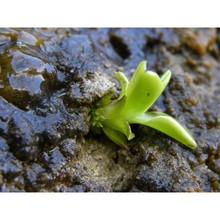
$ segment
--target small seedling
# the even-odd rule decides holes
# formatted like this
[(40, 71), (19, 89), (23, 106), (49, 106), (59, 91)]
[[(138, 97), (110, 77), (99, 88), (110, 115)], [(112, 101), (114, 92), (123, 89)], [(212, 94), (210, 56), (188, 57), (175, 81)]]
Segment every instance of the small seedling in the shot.
[(171, 71), (167, 70), (160, 78), (158, 74), (151, 71), (146, 71), (146, 61), (142, 61), (138, 66), (133, 75), (130, 81), (127, 78), (122, 72), (115, 72), (115, 77), (121, 82), (121, 91), (117, 100), (111, 100), (112, 96), (108, 95), (102, 98), (92, 110), (91, 115), (91, 120), (92, 130), (99, 134), (102, 131), (114, 142), (118, 145), (125, 147), (127, 146), (127, 140), (132, 140), (135, 136), (131, 129), (130, 124), (139, 124), (151, 127), (160, 131), (173, 138), (192, 149), (196, 148), (197, 145), (191, 133), (186, 127), (170, 116), (164, 113), (152, 111), (148, 112), (147, 111), (162, 93), (171, 79)]

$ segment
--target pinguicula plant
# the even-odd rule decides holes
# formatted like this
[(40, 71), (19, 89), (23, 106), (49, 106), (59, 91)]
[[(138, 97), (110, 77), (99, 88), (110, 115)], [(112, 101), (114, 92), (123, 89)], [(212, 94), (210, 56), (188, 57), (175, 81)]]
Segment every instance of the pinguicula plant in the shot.
[(167, 70), (160, 78), (156, 72), (146, 70), (147, 61), (142, 61), (137, 67), (130, 81), (127, 78), (122, 72), (115, 72), (115, 77), (121, 82), (121, 91), (119, 96), (116, 100), (112, 100), (112, 96), (108, 95), (102, 98), (92, 110), (91, 115), (91, 120), (92, 130), (98, 133), (102, 131), (106, 134), (106, 136), (118, 145), (125, 147), (127, 146), (127, 140), (132, 140), (135, 136), (131, 129), (130, 124), (141, 124), (158, 130), (175, 139), (191, 149), (195, 149), (197, 145), (190, 131), (182, 124), (170, 116), (164, 113), (147, 110), (149, 109), (165, 89), (171, 78), (171, 71)]

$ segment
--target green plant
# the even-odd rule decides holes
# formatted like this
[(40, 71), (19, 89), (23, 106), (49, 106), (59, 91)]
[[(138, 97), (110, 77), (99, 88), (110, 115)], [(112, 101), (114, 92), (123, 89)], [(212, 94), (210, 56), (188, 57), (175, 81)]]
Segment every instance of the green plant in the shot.
[(131, 129), (130, 124), (139, 124), (148, 126), (158, 130), (166, 134), (187, 146), (188, 147), (194, 149), (197, 145), (191, 133), (186, 127), (170, 116), (164, 113), (156, 112), (147, 112), (147, 111), (162, 93), (171, 79), (171, 71), (168, 70), (160, 77), (155, 73), (151, 71), (146, 71), (146, 61), (142, 61), (138, 66), (133, 75), (130, 81), (127, 78), (122, 72), (115, 72), (115, 77), (121, 82), (121, 92), (117, 100), (111, 100), (112, 96), (108, 95), (102, 98), (92, 110), (91, 115), (91, 120), (92, 130), (99, 133), (103, 131), (112, 141), (121, 146), (126, 147), (127, 143), (126, 137), (129, 141), (135, 136)]

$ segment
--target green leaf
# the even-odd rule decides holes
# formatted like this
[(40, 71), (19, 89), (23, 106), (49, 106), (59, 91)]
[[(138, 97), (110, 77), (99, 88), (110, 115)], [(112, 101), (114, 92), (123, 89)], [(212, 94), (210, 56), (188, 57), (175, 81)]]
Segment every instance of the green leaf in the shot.
[(124, 106), (126, 102), (126, 98), (125, 96), (119, 100), (112, 101), (109, 105), (103, 107), (98, 109), (97, 112), (98, 113), (102, 115), (104, 119), (110, 119), (114, 117), (117, 117), (120, 113)]
[(108, 105), (110, 103), (113, 96), (113, 93), (110, 93), (108, 94), (103, 97), (98, 101), (96, 103), (97, 107), (100, 107)]
[(120, 72), (115, 72), (115, 77), (120, 81), (121, 85), (121, 90), (120, 94), (118, 98), (118, 100), (122, 98), (126, 93), (128, 86), (129, 82), (127, 78), (124, 73)]
[(171, 72), (170, 71), (166, 71), (160, 80), (160, 78), (157, 73), (155, 73), (151, 71), (146, 71), (146, 61), (142, 61), (138, 66), (131, 79), (130, 82), (127, 87), (125, 94), (127, 97), (126, 103), (121, 113), (127, 119), (134, 117), (138, 115), (142, 114), (148, 110), (161, 94), (165, 88), (169, 81), (171, 76)]
[(172, 75), (170, 70), (167, 70), (160, 78), (162, 85), (161, 90), (162, 90), (161, 94), (162, 93), (168, 84), (171, 78), (171, 74)]
[(108, 127), (103, 127), (102, 129), (106, 136), (111, 140), (118, 145), (122, 147), (127, 148), (127, 143), (125, 135), (124, 135), (120, 132), (112, 129)]
[(198, 146), (197, 145), (192, 135), (188, 129), (186, 127), (170, 116), (164, 113), (156, 112), (148, 112), (146, 113), (141, 115), (133, 118), (129, 120), (129, 123), (146, 125), (147, 126), (151, 127), (160, 131), (168, 135), (173, 138), (182, 143), (188, 147), (194, 149)]
[(110, 127), (112, 129), (119, 131), (125, 135), (126, 135), (127, 139), (130, 140), (136, 136), (132, 133), (131, 128), (129, 124), (124, 118), (119, 115), (120, 116), (118, 116), (113, 119), (108, 119), (103, 122), (103, 127)]

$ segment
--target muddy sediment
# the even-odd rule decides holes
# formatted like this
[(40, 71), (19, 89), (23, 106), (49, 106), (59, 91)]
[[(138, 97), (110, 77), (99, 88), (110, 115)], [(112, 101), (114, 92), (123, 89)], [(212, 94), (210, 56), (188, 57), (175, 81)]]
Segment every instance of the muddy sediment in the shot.
[[(220, 192), (220, 63), (220, 33), (218, 29), (70, 29), (63, 28), (59, 29), (2, 29), (0, 31), (0, 191), (49, 191), (72, 192), (199, 192)], [(133, 124), (132, 129), (136, 136), (128, 145), (128, 149), (121, 149), (103, 135), (94, 135), (90, 130), (90, 111), (93, 104), (106, 94), (113, 93), (116, 97), (120, 90), (119, 83), (114, 77), (114, 71), (121, 70), (130, 78), (138, 63), (143, 60), (148, 60), (148, 68), (160, 74), (168, 69), (172, 70), (172, 77), (168, 86), (151, 109), (167, 113), (186, 125), (192, 133), (198, 145), (195, 150), (188, 149), (178, 142), (154, 129)]]

